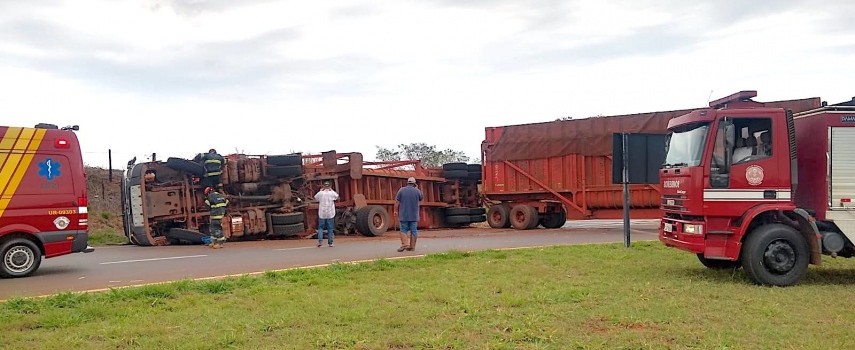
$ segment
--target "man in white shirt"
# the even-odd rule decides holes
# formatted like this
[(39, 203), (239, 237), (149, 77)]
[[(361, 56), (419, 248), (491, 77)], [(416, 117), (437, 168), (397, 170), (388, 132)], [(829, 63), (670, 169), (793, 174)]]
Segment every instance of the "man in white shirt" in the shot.
[(317, 247), (321, 247), (323, 243), (323, 234), (325, 227), (328, 232), (328, 243), (329, 247), (333, 247), (334, 233), (335, 201), (340, 197), (335, 191), (331, 189), (329, 181), (325, 181), (322, 188), (314, 197), (318, 202), (318, 214), (319, 218), (318, 229), (318, 243)]

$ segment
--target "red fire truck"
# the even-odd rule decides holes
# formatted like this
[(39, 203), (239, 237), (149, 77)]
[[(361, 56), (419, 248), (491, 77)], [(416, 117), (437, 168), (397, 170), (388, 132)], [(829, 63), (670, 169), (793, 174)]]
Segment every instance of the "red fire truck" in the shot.
[(31, 275), (40, 267), (42, 257), (51, 258), (77, 252), (90, 252), (94, 250), (88, 246), (88, 222), (86, 185), (81, 151), (74, 130), (78, 130), (77, 126), (60, 128), (51, 124), (40, 124), (32, 128), (0, 126), (0, 195), (0, 277), (23, 277)]
[(753, 101), (757, 91), (743, 91), (710, 103), (710, 109), (697, 110), (671, 120), (668, 126), (670, 132), (665, 161), (659, 173), (663, 189), (661, 207), (664, 213), (660, 223), (659, 240), (666, 245), (697, 254), (702, 264), (710, 268), (743, 268), (752, 281), (760, 285), (787, 286), (797, 284), (806, 272), (809, 264), (820, 265), (822, 254), (851, 258), (855, 253), (855, 207), (852, 202), (855, 191), (855, 100), (833, 105), (817, 102), (816, 108), (794, 113), (792, 109)]

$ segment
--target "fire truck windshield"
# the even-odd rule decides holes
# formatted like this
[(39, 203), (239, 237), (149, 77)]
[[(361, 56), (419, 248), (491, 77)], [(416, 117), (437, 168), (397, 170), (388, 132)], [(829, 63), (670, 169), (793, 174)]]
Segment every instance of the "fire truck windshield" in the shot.
[(703, 154), (703, 149), (707, 139), (709, 123), (701, 123), (686, 125), (675, 130), (669, 136), (666, 143), (666, 158), (663, 167), (667, 168), (674, 167), (697, 166), (700, 165)]

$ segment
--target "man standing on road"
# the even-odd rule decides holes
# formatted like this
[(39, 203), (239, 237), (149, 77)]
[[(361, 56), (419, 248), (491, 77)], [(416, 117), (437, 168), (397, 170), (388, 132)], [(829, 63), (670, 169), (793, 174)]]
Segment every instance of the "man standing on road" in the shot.
[(221, 222), (226, 212), (226, 208), (229, 202), (228, 200), (210, 186), (205, 188), (204, 192), (206, 196), (205, 204), (211, 209), (209, 210), (210, 224), (209, 233), (212, 239), (210, 244), (211, 248), (217, 249), (222, 247), (223, 242), (226, 240), (223, 234), (222, 222)]
[(401, 240), (401, 247), (396, 251), (401, 252), (405, 250), (411, 251), (415, 250), (416, 246), (418, 232), (417, 227), (419, 219), (419, 203), (423, 198), (421, 191), (416, 186), (416, 182), (415, 178), (411, 177), (407, 181), (407, 186), (402, 188), (397, 192), (396, 199), (394, 206), (394, 215), (397, 216), (401, 226), (400, 232)]
[(208, 186), (213, 187), (218, 190), (220, 189), (221, 176), (224, 159), (221, 155), (217, 153), (215, 149), (211, 148), (209, 152), (202, 157), (205, 173), (203, 180), (203, 186), (208, 187)]
[(340, 196), (332, 189), (329, 181), (325, 181), (322, 188), (314, 197), (318, 202), (318, 214), (319, 218), (318, 227), (318, 247), (322, 247), (323, 241), (324, 229), (326, 228), (328, 232), (328, 243), (329, 247), (333, 247), (334, 233), (335, 202)]

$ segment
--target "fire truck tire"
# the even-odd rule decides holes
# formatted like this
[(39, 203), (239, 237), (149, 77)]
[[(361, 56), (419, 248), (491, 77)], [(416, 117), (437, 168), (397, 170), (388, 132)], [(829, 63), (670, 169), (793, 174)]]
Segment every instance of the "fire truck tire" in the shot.
[(551, 229), (560, 228), (566, 224), (567, 220), (566, 215), (566, 211), (562, 210), (557, 213), (550, 213), (546, 215), (542, 218), (540, 223), (544, 228)]
[(295, 213), (277, 214), (271, 214), (271, 221), (272, 225), (288, 225), (300, 223), (304, 222), (305, 218), (304, 214), (300, 212)]
[(468, 214), (471, 215), (482, 215), (486, 214), (486, 209), (482, 207), (478, 207), (476, 208), (469, 208), (469, 210)]
[(710, 269), (732, 269), (736, 268), (740, 266), (740, 261), (723, 260), (715, 259), (709, 259), (705, 258), (703, 253), (698, 253), (697, 256), (702, 265)]
[(11, 278), (25, 277), (30, 275), (36, 271), (39, 267), (42, 259), (42, 252), (36, 244), (29, 240), (22, 238), (14, 238), (0, 245), (0, 259), (2, 259), (2, 263), (0, 263), (0, 277)]
[(466, 163), (458, 162), (454, 162), (452, 163), (446, 163), (442, 165), (442, 169), (445, 171), (462, 171), (466, 172), (468, 169), (468, 167)]
[(365, 207), (358, 209), (356, 213), (356, 229), (362, 234), (370, 237), (381, 236), (389, 229), (389, 215), (384, 207), (375, 205), (370, 205)]
[(472, 222), (470, 216), (468, 215), (456, 215), (454, 216), (446, 216), (445, 218), (445, 222), (449, 224), (468, 224)]
[(470, 214), (470, 208), (461, 207), (457, 207), (455, 208), (446, 208), (445, 211), (445, 215), (447, 216), (468, 215)]
[(487, 214), (488, 223), (491, 228), (509, 228), (511, 225), (509, 218), (510, 210), (508, 206), (504, 204), (500, 204), (491, 206)]
[(483, 215), (470, 215), (469, 218), (471, 223), (476, 223), (485, 222), (486, 220), (486, 216), (482, 214)]
[(800, 233), (788, 226), (780, 224), (767, 224), (757, 228), (750, 233), (742, 248), (741, 257), (741, 263), (749, 278), (756, 284), (775, 286), (790, 286), (798, 283), (808, 268), (809, 260), (809, 254), (807, 242)]
[(287, 166), (302, 165), (302, 154), (296, 154), (278, 155), (268, 156), (267, 161), (268, 165), (277, 166)]
[(171, 169), (183, 171), (187, 173), (199, 176), (203, 176), (205, 173), (205, 168), (200, 164), (186, 159), (174, 157), (169, 157), (166, 162), (165, 165)]
[(443, 173), (443, 177), (447, 179), (464, 179), (468, 178), (469, 174), (466, 170), (444, 170)]
[(298, 165), (294, 165), (290, 166), (272, 166), (268, 167), (268, 174), (272, 176), (279, 177), (296, 177), (302, 175), (302, 166)]
[(294, 236), (299, 234), (305, 232), (305, 228), (302, 222), (301, 223), (285, 225), (272, 225), (273, 236), (285, 237)]
[(512, 227), (519, 230), (527, 230), (536, 228), (539, 223), (539, 219), (537, 209), (528, 205), (517, 205), (511, 209), (509, 217)]

